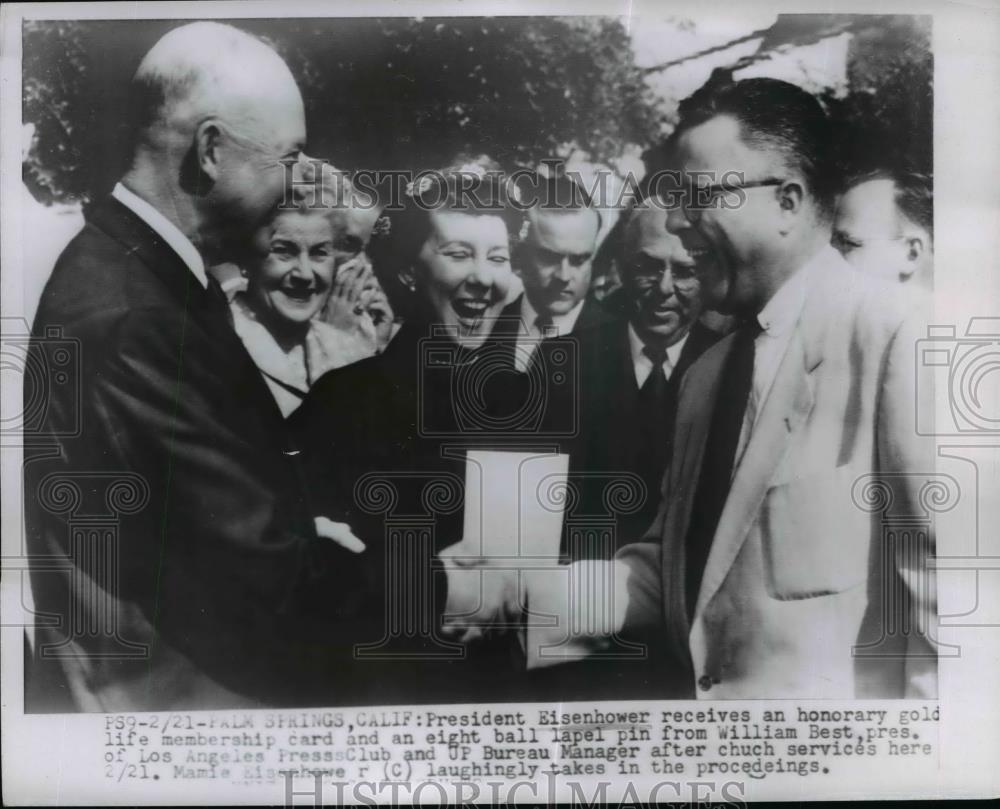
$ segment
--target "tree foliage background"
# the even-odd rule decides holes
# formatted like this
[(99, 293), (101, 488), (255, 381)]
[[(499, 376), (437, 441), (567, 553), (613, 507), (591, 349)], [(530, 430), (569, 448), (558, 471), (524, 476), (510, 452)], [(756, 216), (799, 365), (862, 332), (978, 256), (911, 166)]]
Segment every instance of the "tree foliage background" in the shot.
[(881, 15), (867, 20), (867, 26), (856, 31), (850, 46), (848, 66), (848, 94), (842, 98), (821, 94), (832, 119), (842, 134), (841, 159), (854, 169), (863, 168), (874, 159), (933, 176), (933, 76), (934, 64), (931, 46), (931, 20), (929, 16)]
[[(439, 165), (460, 152), (485, 153), (505, 165), (530, 164), (556, 153), (560, 146), (571, 142), (600, 162), (618, 156), (626, 143), (645, 144), (657, 137), (658, 125), (654, 102), (633, 59), (626, 31), (617, 19), (596, 17), (536, 18), (392, 18), (241, 20), (233, 23), (270, 41), (287, 61), (299, 83), (306, 104), (310, 154), (325, 158), (346, 169), (405, 169)], [(143, 55), (163, 33), (185, 21), (30, 21), (23, 29), (24, 120), (36, 125), (36, 138), (25, 165), (25, 178), (35, 195), (44, 201), (86, 200), (109, 189), (123, 168), (125, 106), (128, 84)]]
[[(438, 166), (461, 152), (488, 154), (505, 166), (534, 164), (572, 144), (596, 162), (611, 163), (631, 145), (652, 147), (671, 129), (675, 111), (651, 93), (635, 60), (628, 33), (616, 17), (469, 17), (465, 18), (364, 18), (236, 20), (233, 24), (269, 40), (285, 58), (299, 82), (306, 105), (310, 153), (345, 169), (414, 169)], [(28, 21), (23, 28), (23, 119), (35, 125), (35, 137), (24, 163), (24, 178), (35, 197), (43, 202), (86, 201), (109, 190), (126, 166), (125, 125), (129, 81), (145, 52), (167, 31), (185, 20), (104, 21)], [(781, 15), (763, 35), (757, 58), (850, 29), (847, 95), (832, 90), (819, 92), (842, 136), (844, 157), (887, 156), (932, 174), (933, 74), (929, 18), (903, 15)]]

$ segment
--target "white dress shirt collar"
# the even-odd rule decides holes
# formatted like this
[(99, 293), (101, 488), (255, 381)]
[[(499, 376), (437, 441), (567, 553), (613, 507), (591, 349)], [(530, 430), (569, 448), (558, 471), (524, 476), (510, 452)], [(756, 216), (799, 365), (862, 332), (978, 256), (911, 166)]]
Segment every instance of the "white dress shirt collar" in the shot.
[[(629, 323), (627, 329), (630, 351), (637, 383), (640, 389), (645, 382), (653, 368), (652, 360), (643, 352), (645, 345), (634, 329), (633, 325)], [(666, 357), (663, 363), (663, 368), (667, 379), (669, 380), (673, 371), (676, 366), (690, 333), (690, 329), (682, 338), (666, 348)]]
[(530, 366), (531, 360), (539, 340), (552, 337), (561, 337), (571, 333), (579, 317), (585, 302), (581, 300), (571, 311), (561, 315), (552, 315), (551, 325), (547, 326), (544, 335), (539, 327), (538, 321), (539, 315), (530, 303), (526, 294), (521, 294), (520, 321), (514, 359), (516, 371), (523, 372)]
[(171, 249), (181, 258), (198, 280), (203, 288), (207, 288), (208, 282), (204, 262), (196, 247), (172, 222), (153, 206), (128, 189), (119, 181), (112, 191), (112, 196), (131, 210), (162, 238)]

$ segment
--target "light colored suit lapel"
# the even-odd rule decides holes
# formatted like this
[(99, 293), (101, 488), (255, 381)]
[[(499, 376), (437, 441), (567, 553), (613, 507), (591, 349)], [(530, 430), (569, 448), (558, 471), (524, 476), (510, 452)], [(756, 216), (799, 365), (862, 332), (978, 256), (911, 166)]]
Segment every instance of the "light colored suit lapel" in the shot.
[(825, 301), (828, 295), (836, 294), (836, 279), (840, 268), (824, 254), (820, 266), (815, 267), (811, 287), (770, 391), (763, 404), (742, 460), (737, 470), (709, 553), (695, 610), (695, 616), (699, 615), (722, 584), (759, 514), (761, 504), (779, 463), (787, 450), (791, 439), (808, 417), (814, 405), (815, 372), (822, 362), (822, 342), (827, 326)]

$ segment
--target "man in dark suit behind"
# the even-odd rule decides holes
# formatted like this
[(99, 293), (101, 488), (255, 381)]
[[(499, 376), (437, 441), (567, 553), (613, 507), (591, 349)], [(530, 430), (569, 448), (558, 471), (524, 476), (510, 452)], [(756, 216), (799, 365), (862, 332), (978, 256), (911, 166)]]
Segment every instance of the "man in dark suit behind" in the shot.
[(118, 711), (256, 706), (304, 698), (308, 667), (303, 662), (314, 626), (302, 621), (296, 605), (325, 550), (302, 503), (280, 413), (254, 364), (229, 324), (224, 298), (206, 275), (202, 257), (225, 256), (282, 199), (287, 163), (297, 161), (306, 135), (302, 101), (289, 69), (269, 47), (241, 31), (214, 23), (196, 23), (171, 30), (147, 53), (134, 79), (136, 122), (132, 166), (111, 194), (90, 209), (85, 228), (64, 251), (42, 296), (30, 351), (43, 362), (47, 340), (57, 333), (80, 347), (70, 383), (55, 389), (33, 433), (51, 436), (49, 446), (25, 455), (26, 540), (33, 559), (33, 590), (39, 616), (26, 696), (27, 710)]
[(514, 366), (520, 372), (526, 371), (533, 359), (536, 346), (545, 339), (581, 334), (608, 322), (610, 318), (599, 302), (590, 296), (592, 265), (601, 226), (601, 217), (582, 187), (568, 177), (560, 174), (549, 177), (534, 175), (520, 177), (515, 190), (526, 213), (527, 230), (512, 256), (513, 267), (523, 282), (524, 292), (503, 309), (494, 330), (494, 336), (508, 342), (514, 350)]
[[(663, 474), (668, 463), (679, 385), (686, 368), (721, 336), (700, 324), (700, 290), (692, 260), (677, 237), (666, 231), (667, 211), (649, 200), (626, 214), (618, 260), (623, 286), (617, 297), (622, 318), (545, 345), (555, 346), (574, 339), (579, 371), (579, 432), (568, 444), (570, 456), (569, 485), (573, 494), (567, 499), (562, 552), (571, 561), (612, 558), (620, 546), (638, 540), (655, 518)], [(561, 701), (622, 698), (677, 698), (689, 696), (690, 689), (682, 677), (673, 677), (658, 645), (637, 636), (629, 640), (643, 642), (646, 650), (640, 655), (636, 646), (619, 646), (603, 659), (593, 658), (529, 672), (525, 698)]]
[[(663, 474), (670, 456), (677, 391), (686, 368), (721, 336), (699, 323), (701, 311), (700, 291), (692, 260), (677, 237), (665, 231), (667, 213), (660, 204), (648, 200), (631, 211), (624, 223), (620, 269), (623, 286), (620, 297), (623, 319), (609, 321), (578, 336), (580, 372), (580, 441), (573, 467), (581, 496), (574, 517), (585, 523), (588, 516), (613, 517), (616, 529), (613, 546), (600, 548), (580, 544), (567, 549), (570, 558), (610, 558), (620, 545), (637, 540), (655, 517)], [(622, 506), (619, 512), (608, 511), (609, 502)]]

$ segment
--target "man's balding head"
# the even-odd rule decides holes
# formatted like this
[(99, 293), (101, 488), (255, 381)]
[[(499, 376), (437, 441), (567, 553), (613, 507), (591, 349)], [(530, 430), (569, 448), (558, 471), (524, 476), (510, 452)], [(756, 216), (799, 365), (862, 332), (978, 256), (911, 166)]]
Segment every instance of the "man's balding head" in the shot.
[(134, 99), (133, 118), (137, 136), (148, 137), (166, 129), (182, 132), (193, 128), (204, 118), (218, 116), (233, 119), (248, 117), (259, 122), (268, 105), (276, 103), (285, 107), (284, 113), (302, 112), (302, 102), (294, 78), (283, 60), (266, 44), (252, 35), (228, 25), (212, 22), (197, 22), (171, 30), (158, 41), (142, 60), (133, 80)]
[(162, 37), (144, 57), (134, 77), (132, 110), (134, 141), (133, 164), (125, 182), (168, 216), (175, 215), (192, 235), (205, 248), (218, 250), (245, 238), (283, 197), (286, 171), (281, 161), (296, 158), (305, 144), (304, 104), (293, 76), (281, 58), (266, 43), (234, 27), (213, 22), (198, 22), (175, 28)]

